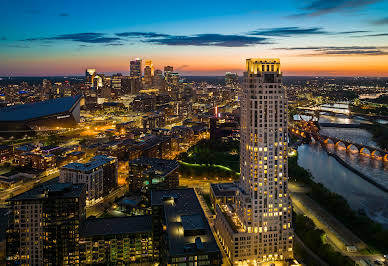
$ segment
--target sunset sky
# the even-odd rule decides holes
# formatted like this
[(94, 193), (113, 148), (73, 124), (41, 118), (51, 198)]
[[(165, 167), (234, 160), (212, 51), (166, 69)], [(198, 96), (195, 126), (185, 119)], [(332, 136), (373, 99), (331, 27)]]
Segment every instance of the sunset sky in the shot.
[(177, 1), (131, 0), (90, 1), (78, 0), (57, 1), (33, 0), (0, 0), (1, 11), (0, 20), (0, 76), (29, 76), (82, 75), (86, 68), (95, 68), (102, 73), (129, 72), (129, 60), (139, 57), (143, 59), (152, 59), (156, 68), (161, 68), (165, 65), (173, 65), (182, 75), (223, 75), (227, 71), (242, 73), (246, 58), (255, 57), (275, 57), (281, 59), (282, 68), (285, 75), (366, 76), (388, 76), (388, 0), (312, 0), (240, 1), (216, 0)]

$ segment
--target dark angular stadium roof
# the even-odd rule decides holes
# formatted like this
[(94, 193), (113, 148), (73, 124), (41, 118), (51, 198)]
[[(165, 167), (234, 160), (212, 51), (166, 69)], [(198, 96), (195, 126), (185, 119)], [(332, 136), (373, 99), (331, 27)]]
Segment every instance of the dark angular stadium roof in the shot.
[(26, 104), (22, 104), (11, 106), (5, 107), (0, 109), (0, 121), (4, 122), (21, 121), (43, 117), (66, 112), (72, 109), (73, 106), (81, 99), (82, 95), (78, 95), (76, 96), (72, 96), (60, 98), (44, 101), (33, 103)]
[(149, 215), (144, 215), (142, 216), (116, 217), (110, 218), (90, 218), (86, 220), (81, 230), (81, 235), (87, 237), (124, 234), (139, 233), (152, 232), (152, 217)]

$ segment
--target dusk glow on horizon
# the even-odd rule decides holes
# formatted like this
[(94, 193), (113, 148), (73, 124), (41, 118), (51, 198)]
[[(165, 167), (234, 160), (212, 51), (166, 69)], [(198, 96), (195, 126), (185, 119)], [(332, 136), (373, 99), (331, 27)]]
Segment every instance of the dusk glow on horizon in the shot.
[(301, 1), (293, 0), (267, 1), (199, 1), (185, 2), (172, 0), (163, 2), (150, 0), (146, 3), (139, 1), (53, 1), (1, 0), (2, 10), (0, 40), (0, 76), (44, 76), (83, 75), (86, 68), (95, 68), (101, 73), (129, 73), (129, 60), (139, 57), (145, 60), (150, 59), (154, 62), (155, 69), (162, 69), (166, 65), (173, 65), (175, 69), (183, 75), (223, 75), (228, 71), (242, 73), (245, 67), (245, 58), (257, 57), (280, 58), (284, 75), (329, 76), (388, 76), (388, 0), (311, 0)]

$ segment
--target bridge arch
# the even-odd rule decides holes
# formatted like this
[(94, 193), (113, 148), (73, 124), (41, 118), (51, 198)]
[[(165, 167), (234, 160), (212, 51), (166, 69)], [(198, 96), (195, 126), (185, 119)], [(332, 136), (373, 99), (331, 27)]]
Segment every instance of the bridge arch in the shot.
[(359, 150), (357, 146), (351, 143), (345, 148), (349, 151), (355, 153), (359, 153)]
[(341, 148), (346, 149), (347, 148), (345, 144), (345, 143), (340, 140), (335, 143), (336, 148)]
[(384, 153), (380, 152), (382, 151), (377, 150), (373, 150), (371, 153), (371, 156), (376, 159), (379, 160), (383, 160), (384, 158)]
[(360, 154), (368, 156), (371, 156), (371, 151), (367, 148), (365, 147), (363, 147), (359, 150)]
[(328, 138), (323, 141), (325, 143), (323, 144), (329, 145), (327, 144), (331, 144), (335, 145), (334, 141), (332, 139)]

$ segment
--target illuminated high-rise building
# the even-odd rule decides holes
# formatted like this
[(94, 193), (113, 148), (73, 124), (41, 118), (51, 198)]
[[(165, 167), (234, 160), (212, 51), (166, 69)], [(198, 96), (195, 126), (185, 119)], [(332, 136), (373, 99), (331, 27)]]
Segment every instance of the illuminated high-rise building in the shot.
[(86, 69), (85, 72), (85, 82), (87, 86), (92, 87), (93, 85), (93, 80), (96, 73), (96, 69)]
[(144, 86), (147, 90), (148, 89), (152, 87), (153, 78), (154, 74), (154, 67), (152, 63), (152, 60), (146, 60), (144, 71)]
[(134, 59), (136, 60), (131, 60), (130, 63), (130, 77), (134, 78), (138, 78), (140, 79), (142, 75), (142, 60), (139, 58)]
[(119, 95), (123, 92), (121, 92), (122, 88), (121, 82), (122, 78), (122, 75), (119, 73), (117, 74), (112, 76), (111, 81), (111, 88), (115, 95)]
[(173, 73), (173, 66), (165, 66), (164, 69), (164, 75), (166, 82), (166, 83), (170, 83), (171, 81), (171, 73)]
[(97, 201), (102, 199), (110, 193), (114, 189), (117, 187), (117, 173), (118, 163), (116, 158), (103, 155), (97, 155), (90, 160), (89, 162), (85, 163), (74, 162), (63, 166), (60, 170), (59, 182), (64, 183), (80, 184), (79, 183), (87, 184), (86, 193), (86, 205), (94, 204)]
[(151, 74), (153, 77), (154, 73), (154, 66), (152, 62), (152, 60), (146, 60), (145, 63), (145, 67), (149, 67), (151, 70)]
[(96, 73), (96, 69), (86, 69), (85, 74), (85, 83), (88, 87), (99, 88), (103, 86), (104, 76), (103, 74), (98, 74)]
[(282, 77), (279, 59), (247, 59), (241, 96), (241, 125), (240, 134), (241, 138), (240, 151), (240, 180), (236, 194), (235, 205), (221, 204), (217, 206), (216, 231), (227, 255), (234, 264), (242, 263), (251, 264), (269, 261), (280, 261), (292, 258), (293, 254), (292, 250), (293, 236), (290, 198), (288, 193), (287, 142), (287, 102), (285, 89), (282, 85)]

